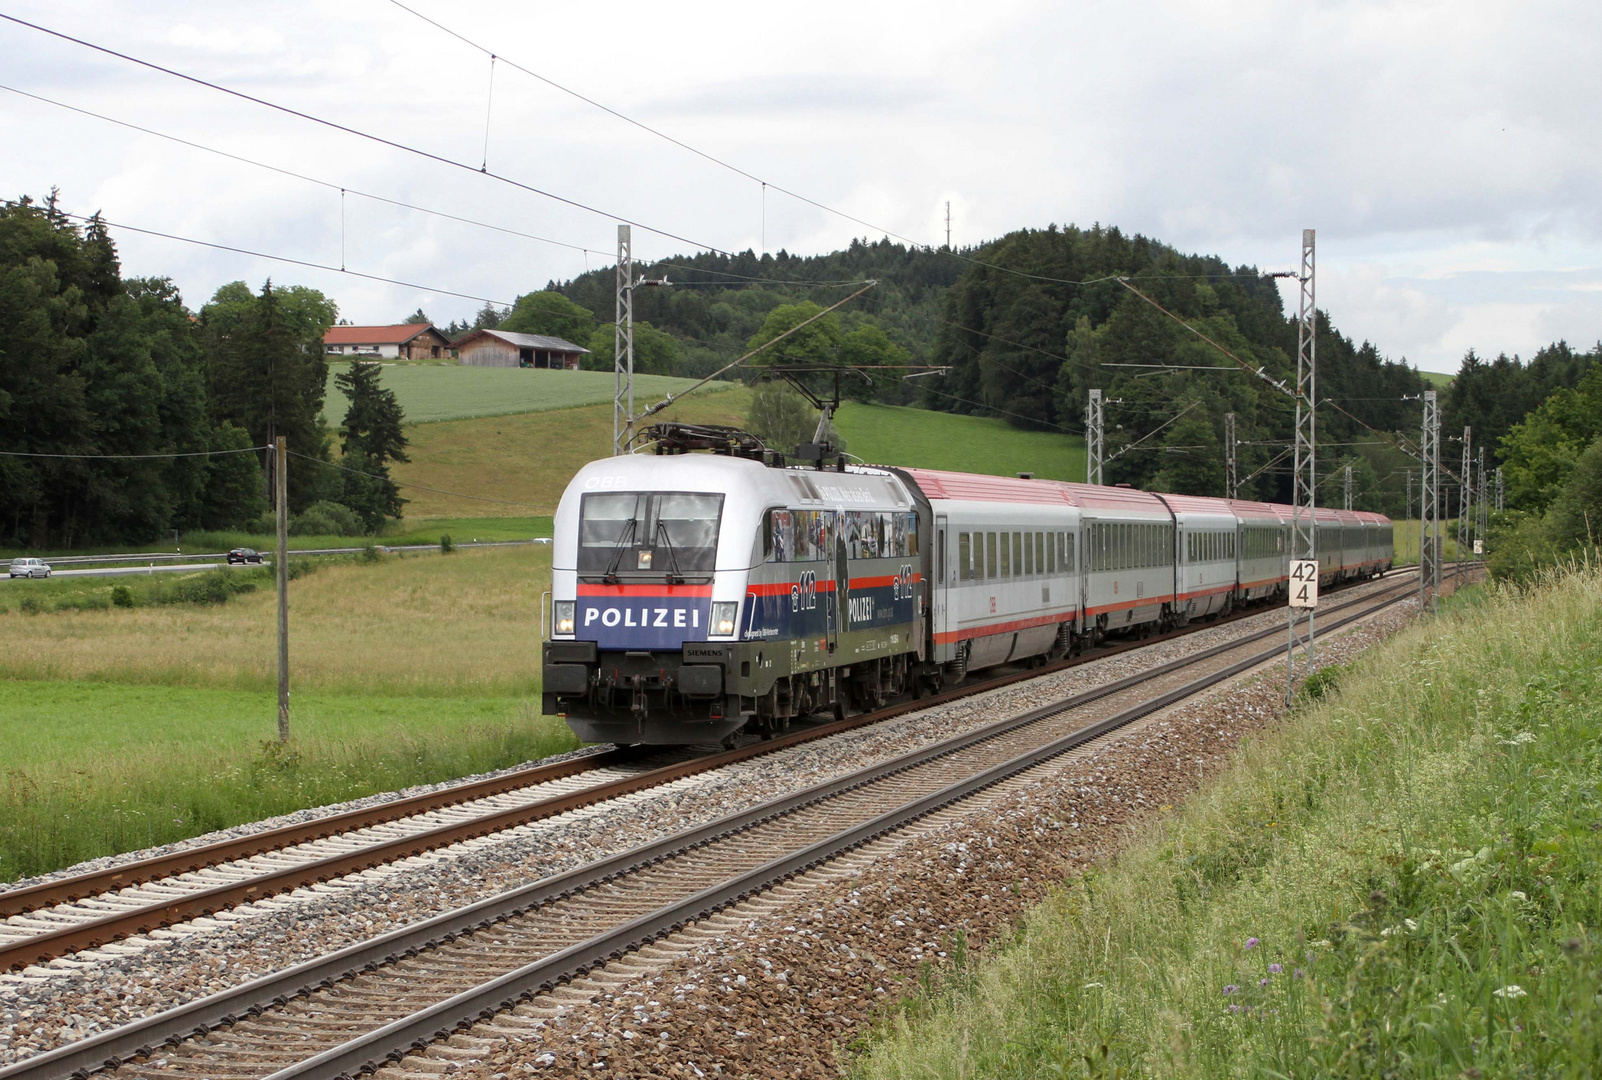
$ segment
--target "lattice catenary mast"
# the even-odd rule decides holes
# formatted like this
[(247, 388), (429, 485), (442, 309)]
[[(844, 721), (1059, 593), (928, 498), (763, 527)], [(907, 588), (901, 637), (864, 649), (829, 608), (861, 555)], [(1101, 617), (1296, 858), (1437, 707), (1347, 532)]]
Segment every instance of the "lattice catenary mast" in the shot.
[[(1293, 509), (1291, 527), (1291, 561), (1317, 560), (1314, 512), (1316, 486), (1315, 471), (1316, 336), (1315, 261), (1315, 230), (1303, 229), (1299, 278), (1300, 290), (1293, 472)], [(1314, 660), (1315, 621), (1313, 608), (1292, 607), (1288, 607), (1287, 702), (1291, 699), (1296, 673), (1296, 650), (1300, 643), (1305, 649), (1305, 668), (1310, 671)]]
[(1422, 459), (1420, 516), (1420, 611), (1434, 612), (1437, 608), (1441, 574), (1440, 560), (1441, 548), (1439, 505), (1440, 420), (1436, 390), (1426, 390), (1423, 394), (1424, 403), (1420, 453)]
[(1087, 484), (1100, 486), (1103, 481), (1102, 477), (1104, 418), (1103, 390), (1090, 388), (1085, 417), (1087, 449)]
[(614, 456), (627, 453), (634, 420), (633, 389), (633, 270), (631, 226), (621, 223), (618, 227), (618, 255), (616, 273), (616, 318), (614, 343)]
[(1232, 500), (1238, 498), (1236, 414), (1228, 411), (1225, 415), (1226, 488), (1227, 497)]
[(1481, 543), (1482, 550), (1485, 549), (1486, 534), (1488, 529), (1489, 505), (1485, 457), (1485, 448), (1483, 443), (1478, 448), (1477, 457), (1476, 490), (1475, 488), (1477, 510), (1475, 528), (1475, 539)]

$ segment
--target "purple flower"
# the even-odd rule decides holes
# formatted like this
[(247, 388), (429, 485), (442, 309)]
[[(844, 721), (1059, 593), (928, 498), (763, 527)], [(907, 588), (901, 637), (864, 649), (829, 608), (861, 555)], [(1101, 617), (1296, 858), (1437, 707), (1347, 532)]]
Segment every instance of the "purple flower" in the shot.
[(1304, 974), (1303, 969), (1297, 967), (1294, 971), (1294, 977), (1298, 978), (1303, 978)]
[(1245, 943), (1245, 949), (1249, 950), (1255, 947), (1259, 944), (1259, 939), (1255, 937), (1249, 937)]
[(1277, 974), (1283, 971), (1282, 965), (1276, 962), (1269, 964), (1267, 970), (1272, 974)]
[(1260, 980), (1260, 986), (1265, 986), (1269, 985), (1270, 981), (1269, 977), (1265, 977)]
[(1232, 1004), (1228, 1007), (1228, 1011), (1232, 1013), (1237, 1013), (1241, 1011), (1241, 1007), (1237, 1004)]
[(1236, 984), (1228, 984), (1223, 989), (1223, 993), (1226, 995), (1230, 995), (1235, 994), (1239, 988)]

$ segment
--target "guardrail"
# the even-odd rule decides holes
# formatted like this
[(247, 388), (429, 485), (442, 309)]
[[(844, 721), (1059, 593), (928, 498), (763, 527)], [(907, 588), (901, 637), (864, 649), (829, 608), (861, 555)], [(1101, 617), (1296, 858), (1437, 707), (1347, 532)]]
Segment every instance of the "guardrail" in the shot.
[[(226, 558), (228, 552), (202, 553), (141, 553), (52, 557), (44, 560), (53, 567), (152, 563), (157, 562), (218, 560)], [(462, 548), (551, 544), (550, 537), (537, 537), (526, 540), (498, 541), (471, 541), (455, 543), (453, 547)], [(320, 556), (357, 554), (365, 550), (367, 545), (346, 547), (306, 549), (290, 548), (290, 556), (316, 555)], [(407, 552), (436, 550), (438, 544), (387, 545), (373, 544), (380, 552)], [(0, 559), (0, 570), (9, 568), (14, 559)], [(258, 549), (265, 558), (273, 553), (267, 549)]]

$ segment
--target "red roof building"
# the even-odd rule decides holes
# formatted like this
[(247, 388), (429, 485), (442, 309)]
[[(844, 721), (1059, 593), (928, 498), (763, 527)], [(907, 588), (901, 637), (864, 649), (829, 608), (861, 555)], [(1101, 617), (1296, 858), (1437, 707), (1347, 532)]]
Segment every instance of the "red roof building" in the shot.
[(324, 335), (325, 353), (331, 356), (349, 355), (390, 359), (413, 359), (448, 358), (453, 355), (450, 340), (432, 325), (425, 323), (408, 323), (388, 326), (355, 326), (343, 325), (331, 327)]

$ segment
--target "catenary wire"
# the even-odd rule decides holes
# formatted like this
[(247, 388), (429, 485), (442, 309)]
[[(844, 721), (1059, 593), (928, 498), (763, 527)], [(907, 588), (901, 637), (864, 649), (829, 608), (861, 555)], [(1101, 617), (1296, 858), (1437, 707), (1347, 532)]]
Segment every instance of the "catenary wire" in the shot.
[[(493, 50), (398, 0), (388, 0), (395, 6), (469, 47), (637, 128), (666, 141), (692, 154), (761, 186), (765, 200), (768, 188), (820, 210), (918, 248), (944, 253), (958, 260), (1028, 279), (1062, 284), (1085, 285), (1117, 280), (1117, 274), (1079, 281), (1029, 273), (961, 254), (954, 249), (921, 242), (836, 208), (757, 175), (642, 122), (533, 70), (508, 59), (501, 51)], [(1227, 277), (1258, 278), (1262, 274), (1179, 275), (1208, 280)]]
[(83, 460), (129, 460), (162, 459), (219, 456), (231, 454), (254, 453), (271, 449), (271, 447), (252, 446), (248, 447), (219, 450), (134, 454), (81, 454), (5, 451), (0, 451), (0, 456), (9, 457)]
[(545, 198), (711, 252), (732, 257), (732, 253), (707, 243), (584, 203), (485, 168), (474, 168), (468, 163), (263, 98), (89, 41), (0, 11), (1, 19), (139, 66), (300, 119), (434, 162), (486, 177)]

